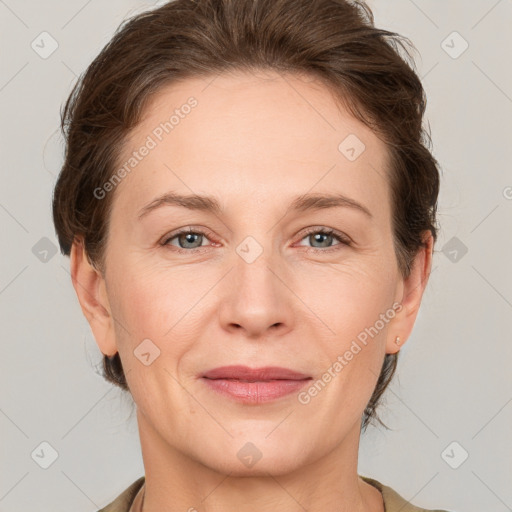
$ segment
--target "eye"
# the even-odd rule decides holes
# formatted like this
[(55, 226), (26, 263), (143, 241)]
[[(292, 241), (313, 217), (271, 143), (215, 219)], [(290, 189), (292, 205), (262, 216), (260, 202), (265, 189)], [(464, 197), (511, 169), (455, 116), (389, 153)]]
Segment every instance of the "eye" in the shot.
[[(180, 253), (192, 252), (208, 246), (209, 244), (203, 243), (214, 236), (205, 230), (189, 227), (188, 228), (180, 230), (172, 234), (165, 238), (161, 245), (173, 247), (173, 250)], [(350, 246), (352, 242), (349, 237), (330, 228), (312, 227), (307, 230), (301, 241), (306, 240), (313, 244), (319, 244), (319, 247), (306, 247), (306, 251), (321, 252), (327, 252), (340, 249), (344, 246)], [(333, 245), (332, 242), (337, 240), (339, 242)]]
[[(332, 250), (337, 250), (342, 247), (337, 246), (351, 246), (351, 240), (345, 235), (329, 228), (322, 228), (314, 227), (309, 229), (301, 240), (307, 240), (313, 244), (317, 243), (321, 246), (309, 248), (309, 250), (324, 252)], [(332, 245), (333, 240), (337, 240), (339, 244)]]
[[(179, 252), (190, 252), (200, 248), (204, 247), (203, 242), (208, 239), (208, 233), (201, 230), (189, 227), (189, 228), (178, 231), (165, 239), (161, 245), (166, 246), (171, 246), (175, 247), (175, 250)], [(177, 245), (170, 242), (176, 240)]]

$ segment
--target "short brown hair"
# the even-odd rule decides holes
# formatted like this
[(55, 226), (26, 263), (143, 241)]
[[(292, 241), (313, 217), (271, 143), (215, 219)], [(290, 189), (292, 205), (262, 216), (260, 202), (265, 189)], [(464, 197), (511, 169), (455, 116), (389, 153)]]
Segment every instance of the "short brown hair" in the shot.
[[(226, 71), (264, 69), (311, 75), (323, 81), (355, 117), (371, 128), (388, 146), (391, 164), (389, 177), (392, 197), (394, 244), (399, 268), (404, 279), (409, 275), (414, 257), (424, 244), (422, 234), (427, 230), (437, 239), (436, 215), (439, 180), (438, 165), (429, 148), (431, 140), (422, 123), (426, 102), (424, 91), (407, 47), (415, 48), (409, 40), (393, 32), (375, 28), (372, 10), (362, 1), (334, 0), (174, 0), (156, 9), (142, 13), (124, 22), (75, 85), (61, 113), (61, 128), (66, 141), (65, 160), (54, 190), (53, 201), (53, 218), (62, 254), (69, 255), (75, 237), (83, 242), (89, 261), (102, 271), (105, 267), (104, 255), (113, 193), (99, 201), (93, 192), (113, 176), (119, 155), (128, 134), (137, 124), (149, 100), (161, 87), (185, 78), (212, 75)], [(372, 396), (365, 409), (362, 424), (363, 431), (373, 417), (383, 425), (375, 410), (396, 369), (398, 354), (385, 354), (380, 375)], [(104, 378), (128, 391), (119, 354), (104, 358)]]

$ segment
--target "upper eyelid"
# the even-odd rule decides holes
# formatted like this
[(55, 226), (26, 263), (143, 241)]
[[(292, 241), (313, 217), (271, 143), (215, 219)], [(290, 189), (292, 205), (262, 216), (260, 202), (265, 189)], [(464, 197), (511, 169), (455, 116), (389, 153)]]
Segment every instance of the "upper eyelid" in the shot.
[(190, 233), (195, 234), (200, 234), (210, 238), (212, 232), (206, 229), (202, 228), (185, 227), (173, 233), (167, 234), (162, 238), (162, 242), (167, 242), (181, 235)]

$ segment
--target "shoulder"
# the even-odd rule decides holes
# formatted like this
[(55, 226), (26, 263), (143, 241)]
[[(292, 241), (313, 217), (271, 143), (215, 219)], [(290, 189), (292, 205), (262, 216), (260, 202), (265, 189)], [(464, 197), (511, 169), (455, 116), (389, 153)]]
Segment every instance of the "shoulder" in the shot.
[(142, 476), (134, 482), (127, 488), (109, 504), (105, 507), (97, 512), (128, 512), (135, 497), (137, 493), (143, 485), (145, 480), (145, 476)]
[(451, 512), (446, 510), (436, 509), (426, 509), (415, 506), (408, 501), (391, 488), (374, 479), (360, 475), (359, 475), (362, 480), (372, 485), (381, 491), (383, 498), (385, 508), (385, 512)]

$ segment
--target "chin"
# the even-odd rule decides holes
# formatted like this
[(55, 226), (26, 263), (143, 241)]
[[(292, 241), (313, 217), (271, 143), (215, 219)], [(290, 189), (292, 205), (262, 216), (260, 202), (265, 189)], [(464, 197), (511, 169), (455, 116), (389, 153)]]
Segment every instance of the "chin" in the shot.
[(195, 455), (202, 464), (221, 473), (233, 476), (266, 476), (270, 474), (275, 476), (287, 474), (296, 470), (309, 462), (305, 448), (308, 444), (307, 440), (303, 440), (302, 436), (284, 430), (278, 434), (277, 430), (268, 435), (271, 429), (266, 428), (257, 431), (251, 429), (232, 438), (228, 436), (223, 440), (210, 438), (204, 452)]
[(270, 475), (275, 476), (286, 475), (300, 468), (302, 464), (300, 454), (296, 453), (285, 452), (262, 455), (260, 459), (252, 462), (243, 463), (239, 460), (236, 452), (230, 456), (225, 454), (219, 454), (218, 457), (213, 456), (213, 465), (205, 464), (220, 473), (229, 475), (235, 477), (266, 477)]

